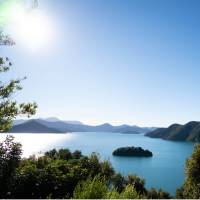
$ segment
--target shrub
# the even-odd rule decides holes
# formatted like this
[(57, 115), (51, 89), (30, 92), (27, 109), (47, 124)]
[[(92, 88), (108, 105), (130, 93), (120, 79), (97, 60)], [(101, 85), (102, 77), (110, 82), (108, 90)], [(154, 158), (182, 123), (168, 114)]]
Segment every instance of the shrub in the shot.
[(92, 179), (90, 178), (88, 179), (84, 182), (79, 183), (75, 189), (73, 194), (73, 198), (78, 199), (100, 199), (105, 198), (108, 191), (107, 188), (105, 181), (98, 175)]

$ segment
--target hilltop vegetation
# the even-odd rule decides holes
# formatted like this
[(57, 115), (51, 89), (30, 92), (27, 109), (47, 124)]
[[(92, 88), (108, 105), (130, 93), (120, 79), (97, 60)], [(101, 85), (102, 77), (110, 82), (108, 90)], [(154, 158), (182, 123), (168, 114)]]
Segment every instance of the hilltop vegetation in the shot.
[(159, 128), (153, 131), (146, 134), (146, 136), (154, 138), (160, 138), (168, 140), (181, 141), (194, 141), (192, 142), (200, 141), (200, 122), (197, 122), (193, 121), (184, 125), (174, 124), (170, 126), (167, 128)]

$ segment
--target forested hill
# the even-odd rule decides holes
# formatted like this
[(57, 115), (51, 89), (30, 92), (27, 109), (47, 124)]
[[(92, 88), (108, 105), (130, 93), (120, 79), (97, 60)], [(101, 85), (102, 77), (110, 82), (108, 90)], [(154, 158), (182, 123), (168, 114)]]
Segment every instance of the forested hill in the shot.
[(168, 140), (181, 141), (191, 141), (195, 142), (196, 141), (200, 141), (200, 122), (193, 121), (184, 125), (176, 124), (174, 124), (170, 126), (167, 128), (159, 128), (146, 134), (146, 136), (153, 138), (160, 138)]

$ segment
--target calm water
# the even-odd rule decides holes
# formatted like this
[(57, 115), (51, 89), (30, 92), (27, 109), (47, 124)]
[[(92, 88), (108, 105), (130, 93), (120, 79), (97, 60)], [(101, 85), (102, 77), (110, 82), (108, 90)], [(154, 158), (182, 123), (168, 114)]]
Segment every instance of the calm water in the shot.
[[(27, 157), (32, 154), (42, 152), (54, 148), (61, 148), (66, 147), (73, 151), (77, 149), (81, 150), (85, 154), (90, 154), (93, 152), (98, 152), (102, 159), (109, 159), (113, 165), (116, 171), (120, 171), (123, 175), (136, 174), (145, 179), (147, 188), (153, 187), (158, 188), (162, 188), (172, 194), (174, 194), (177, 187), (182, 185), (184, 178), (184, 170), (185, 160), (191, 155), (193, 148), (193, 144), (188, 142), (174, 142), (157, 139), (152, 139), (142, 135), (111, 133), (69, 133), (67, 134), (15, 134), (16, 141), (22, 142), (23, 148), (23, 156)], [(112, 151), (117, 148), (126, 146), (140, 146), (153, 152), (154, 156), (151, 158), (138, 158), (112, 157)], [(0, 141), (7, 136), (4, 134), (0, 134)]]

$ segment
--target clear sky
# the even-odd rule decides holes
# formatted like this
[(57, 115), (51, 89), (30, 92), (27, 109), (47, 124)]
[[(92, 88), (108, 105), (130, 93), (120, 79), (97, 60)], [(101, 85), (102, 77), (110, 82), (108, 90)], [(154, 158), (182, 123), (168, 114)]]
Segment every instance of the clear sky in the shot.
[(25, 90), (15, 95), (19, 101), (36, 101), (39, 107), (36, 117), (47, 117), (54, 116), (67, 120), (79, 120), (85, 123), (96, 124), (107, 122), (114, 124), (134, 124), (144, 126), (167, 126), (173, 123), (185, 123), (192, 120), (200, 121), (200, 16), (200, 0), (194, 0), (66, 0), (41, 0), (38, 5), (48, 16), (54, 26), (56, 37), (52, 38), (48, 47), (34, 50), (17, 40), (17, 45), (13, 47), (0, 47), (1, 55), (8, 55), (13, 62), (13, 69), (7, 76), (12, 78), (27, 75), (28, 79), (23, 84)]

